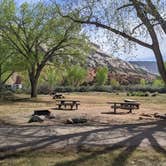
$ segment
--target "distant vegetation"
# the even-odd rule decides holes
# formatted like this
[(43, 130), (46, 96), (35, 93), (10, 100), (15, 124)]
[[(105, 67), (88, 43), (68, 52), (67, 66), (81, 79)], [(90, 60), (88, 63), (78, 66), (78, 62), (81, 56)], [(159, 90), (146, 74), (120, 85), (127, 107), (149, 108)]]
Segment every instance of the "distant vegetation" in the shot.
[(105, 85), (108, 79), (108, 68), (106, 67), (100, 67), (97, 69), (96, 76), (96, 80), (95, 78), (96, 85)]
[[(38, 93), (48, 94), (50, 91), (55, 90), (58, 92), (76, 92), (101, 91), (110, 92), (121, 91), (125, 91), (129, 92), (127, 96), (149, 96), (151, 92), (152, 93), (158, 92), (161, 93), (165, 93), (166, 89), (163, 82), (159, 77), (151, 82), (149, 82), (144, 79), (140, 79), (140, 83), (138, 84), (134, 84), (124, 85), (119, 83), (119, 81), (114, 78), (107, 77), (109, 76), (108, 68), (104, 67), (99, 67), (96, 71), (96, 75), (92, 81), (88, 81), (88, 70), (84, 67), (79, 66), (81, 65), (74, 65), (64, 69), (58, 69), (55, 67), (51, 67), (45, 68), (45, 69), (41, 75), (41, 79), (39, 81)], [(25, 79), (24, 83), (27, 84), (27, 80)], [(28, 88), (27, 87), (26, 92), (28, 92)], [(129, 93), (132, 92), (134, 93)]]

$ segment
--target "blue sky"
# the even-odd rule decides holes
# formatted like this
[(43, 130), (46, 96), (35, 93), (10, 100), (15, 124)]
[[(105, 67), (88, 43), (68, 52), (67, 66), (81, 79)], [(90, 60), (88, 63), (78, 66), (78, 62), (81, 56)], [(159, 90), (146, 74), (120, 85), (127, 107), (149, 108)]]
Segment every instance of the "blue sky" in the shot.
[[(120, 50), (121, 54), (115, 53), (115, 55), (125, 60), (142, 60), (151, 61), (155, 61), (155, 57), (153, 53), (150, 49), (139, 46), (137, 46), (135, 50), (134, 48), (130, 53), (124, 53), (121, 51)], [(102, 34), (98, 35), (103, 37), (99, 37), (101, 38), (99, 39), (94, 33), (93, 36), (91, 38), (94, 43), (95, 41), (95, 43), (100, 45), (101, 44), (103, 49), (108, 53), (111, 53), (111, 48), (109, 46), (109, 42), (108, 40), (104, 38), (102, 32), (98, 32)], [(164, 56), (165, 61), (166, 59), (166, 36), (164, 36), (164, 37), (160, 39), (160, 45), (161, 51)], [(30, 2), (35, 3), (33, 2), (41, 1), (39, 0), (15, 0), (15, 2), (19, 5), (24, 2)], [(107, 43), (108, 44), (103, 44), (103, 43)]]
[(36, 2), (40, 0), (15, 0), (16, 3), (20, 5), (21, 3), (26, 2)]

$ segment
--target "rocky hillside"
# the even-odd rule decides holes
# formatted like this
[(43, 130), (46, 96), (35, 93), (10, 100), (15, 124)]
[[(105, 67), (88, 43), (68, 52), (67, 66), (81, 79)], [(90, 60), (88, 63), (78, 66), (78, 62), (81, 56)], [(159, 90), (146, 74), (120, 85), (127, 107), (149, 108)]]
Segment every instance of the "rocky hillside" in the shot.
[[(107, 54), (102, 51), (99, 46), (93, 44), (93, 47), (91, 52), (89, 56), (88, 55), (87, 65), (90, 70), (90, 75), (91, 73), (92, 77), (95, 77), (95, 71), (97, 67), (102, 66), (107, 66), (109, 70), (109, 79), (114, 78), (123, 84), (135, 83), (139, 83), (140, 79), (143, 78), (150, 81), (155, 78), (155, 75), (154, 75), (138, 66), (133, 65), (130, 63), (120, 59)], [(92, 78), (91, 79), (92, 81)]]
[(158, 67), (157, 68), (157, 63), (154, 61), (130, 61), (131, 64), (136, 65), (146, 70), (147, 71), (149, 71), (151, 73), (159, 74)]

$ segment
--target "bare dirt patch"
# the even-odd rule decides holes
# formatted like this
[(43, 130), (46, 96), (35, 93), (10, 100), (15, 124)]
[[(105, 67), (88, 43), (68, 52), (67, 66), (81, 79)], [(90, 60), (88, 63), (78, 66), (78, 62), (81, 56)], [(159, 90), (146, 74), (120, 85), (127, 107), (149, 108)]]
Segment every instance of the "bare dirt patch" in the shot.
[[(162, 114), (166, 113), (165, 109), (166, 107), (166, 100), (165, 102), (166, 95), (161, 95), (154, 97), (129, 97), (132, 99), (139, 101), (141, 105), (139, 110), (134, 110), (132, 114), (128, 114), (126, 110), (121, 110), (119, 109), (117, 114), (113, 114), (113, 111), (107, 103), (107, 102), (112, 101), (122, 101), (126, 98), (129, 98), (123, 93), (118, 95), (107, 93), (94, 93), (85, 93), (63, 94), (67, 99), (71, 99), (80, 100), (81, 104), (77, 111), (71, 111), (67, 110), (65, 111), (56, 109), (56, 101), (49, 96), (40, 96), (35, 100), (28, 100), (30, 99), (15, 102), (13, 103), (0, 103), (0, 119), (9, 122), (16, 124), (23, 125), (27, 124), (28, 121), (34, 110), (47, 109), (51, 111), (57, 118), (53, 120), (42, 123), (44, 125), (62, 123), (65, 119), (70, 118), (85, 117), (92, 121), (94, 121), (97, 123), (110, 123), (108, 124), (117, 123), (133, 123), (140, 122), (139, 117), (143, 114), (151, 114), (158, 113)], [(153, 118), (149, 118), (149, 120), (153, 120)], [(144, 121), (145, 117), (141, 120)], [(27, 97), (26, 95), (22, 97)], [(145, 119), (148, 120), (148, 118)]]

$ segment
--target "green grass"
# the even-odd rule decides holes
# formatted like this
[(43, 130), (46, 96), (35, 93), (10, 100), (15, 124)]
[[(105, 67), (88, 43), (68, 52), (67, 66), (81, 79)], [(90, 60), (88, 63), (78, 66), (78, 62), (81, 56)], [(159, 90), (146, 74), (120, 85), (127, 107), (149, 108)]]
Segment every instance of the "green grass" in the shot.
[(46, 153), (48, 152), (41, 152), (25, 153), (21, 155), (16, 156), (13, 158), (8, 159), (1, 161), (0, 160), (0, 165), (3, 166), (56, 166), (107, 166), (165, 166), (166, 164), (166, 156), (163, 155), (165, 154), (158, 153), (151, 149), (147, 150), (138, 150), (138, 149), (131, 153), (131, 149), (126, 150), (124, 149), (117, 149), (119, 150), (109, 151), (103, 151), (81, 152), (75, 153), (77, 152), (64, 152), (60, 153), (52, 152)]

